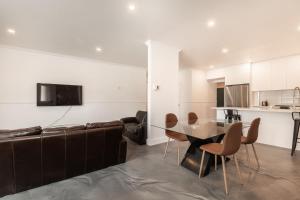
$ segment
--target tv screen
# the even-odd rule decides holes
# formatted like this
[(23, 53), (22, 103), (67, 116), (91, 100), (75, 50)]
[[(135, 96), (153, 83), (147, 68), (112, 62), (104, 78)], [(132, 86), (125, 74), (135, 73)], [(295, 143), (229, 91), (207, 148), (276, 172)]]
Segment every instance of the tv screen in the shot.
[(82, 86), (74, 85), (65, 85), (55, 84), (37, 83), (37, 106), (65, 106), (82, 105)]

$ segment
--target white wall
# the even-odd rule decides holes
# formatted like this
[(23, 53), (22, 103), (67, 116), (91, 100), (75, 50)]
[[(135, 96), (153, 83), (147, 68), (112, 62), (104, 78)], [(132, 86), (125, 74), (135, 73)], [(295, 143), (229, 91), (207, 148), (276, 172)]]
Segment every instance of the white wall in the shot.
[[(152, 145), (164, 142), (167, 138), (165, 137), (163, 129), (156, 128), (150, 125), (164, 126), (165, 122), (165, 115), (168, 113), (173, 113), (178, 115), (179, 111), (179, 79), (178, 75), (179, 71), (179, 59), (178, 55), (179, 51), (177, 48), (171, 47), (158, 42), (153, 41), (149, 41), (148, 44), (148, 111), (149, 115), (148, 120), (148, 135), (147, 144)], [(159, 85), (159, 90), (153, 90), (153, 85)]]
[(115, 120), (127, 116), (133, 116), (138, 109), (146, 110), (146, 68), (96, 61), (68, 56), (58, 55), (25, 49), (6, 47), (0, 46), (0, 128), (13, 128), (26, 127), (36, 125), (46, 126), (52, 123), (63, 115), (69, 107), (36, 107), (36, 82), (67, 84), (74, 84), (83, 85), (83, 106), (74, 106), (66, 116), (54, 125), (63, 124), (81, 124), (89, 122)]
[(188, 112), (194, 112), (198, 115), (199, 119), (208, 119), (206, 118), (214, 119), (216, 115), (216, 111), (211, 108), (216, 106), (216, 84), (207, 81), (205, 72), (201, 70), (189, 69), (180, 70), (179, 76), (180, 78), (180, 84), (179, 88), (180, 94), (180, 115), (182, 119), (187, 119)]

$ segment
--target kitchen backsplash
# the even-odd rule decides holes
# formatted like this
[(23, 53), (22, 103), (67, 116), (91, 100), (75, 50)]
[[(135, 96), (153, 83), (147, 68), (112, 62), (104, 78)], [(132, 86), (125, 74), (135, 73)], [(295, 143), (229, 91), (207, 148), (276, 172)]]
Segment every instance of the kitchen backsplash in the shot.
[[(277, 91), (269, 91), (253, 92), (253, 104), (251, 105), (257, 106), (261, 105), (261, 102), (264, 101), (268, 101), (269, 106), (278, 105), (292, 105), (293, 103), (293, 95), (294, 91), (292, 90), (279, 90)], [(297, 90), (296, 93), (295, 104), (300, 105), (300, 96)]]

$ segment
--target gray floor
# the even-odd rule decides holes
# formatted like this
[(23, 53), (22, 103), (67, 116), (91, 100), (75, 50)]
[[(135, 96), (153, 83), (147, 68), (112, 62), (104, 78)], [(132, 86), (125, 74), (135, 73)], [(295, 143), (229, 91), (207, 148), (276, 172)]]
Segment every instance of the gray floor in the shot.
[[(171, 200), (212, 199), (226, 199), (239, 200), (268, 199), (272, 200), (281, 199), (291, 200), (296, 199), (300, 199), (300, 152), (297, 152), (295, 156), (291, 158), (289, 150), (262, 145), (256, 145), (262, 167), (259, 172), (246, 166), (245, 155), (245, 149), (241, 148), (238, 154), (244, 185), (240, 184), (233, 162), (231, 160), (227, 163), (229, 187), (229, 196), (224, 195), (224, 187), (222, 171), (220, 166), (217, 172), (212, 172), (209, 176), (199, 179), (195, 174), (184, 168), (177, 165), (176, 149), (174, 143), (169, 146), (170, 150), (166, 159), (162, 160), (162, 154), (164, 149), (164, 145), (158, 145), (150, 147), (146, 146), (140, 146), (129, 143), (128, 148), (128, 161), (124, 164), (112, 167), (85, 175), (66, 180), (24, 192), (17, 194), (4, 197), (2, 200), (21, 200), (25, 199), (44, 200), (64, 199), (77, 200), (115, 199), (138, 200), (143, 199), (148, 200), (173, 199)], [(188, 144), (182, 144), (182, 154), (184, 154)], [(255, 163), (252, 159), (252, 166), (255, 167)]]

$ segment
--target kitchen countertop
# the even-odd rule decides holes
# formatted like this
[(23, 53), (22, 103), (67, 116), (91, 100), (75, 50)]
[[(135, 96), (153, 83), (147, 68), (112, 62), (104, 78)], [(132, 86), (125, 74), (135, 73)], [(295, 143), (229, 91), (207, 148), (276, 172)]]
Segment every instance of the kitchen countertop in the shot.
[(244, 111), (261, 112), (272, 112), (281, 113), (285, 113), (300, 112), (300, 109), (278, 109), (270, 107), (251, 107), (247, 108), (233, 107), (212, 107), (212, 109), (221, 110), (228, 109), (232, 109), (240, 111)]

